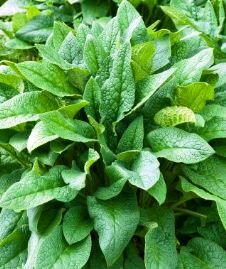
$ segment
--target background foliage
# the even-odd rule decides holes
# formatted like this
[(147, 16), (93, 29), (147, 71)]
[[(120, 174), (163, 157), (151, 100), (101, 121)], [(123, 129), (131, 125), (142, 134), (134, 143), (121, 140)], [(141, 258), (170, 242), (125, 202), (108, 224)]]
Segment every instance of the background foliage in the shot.
[(0, 2), (0, 205), (0, 268), (47, 269), (106, 269), (223, 269), (226, 263), (226, 89), (226, 55), (225, 0), (174, 0), (168, 1), (146, 0), (117, 1), (91, 0), (51, 0), (47, 1), (9, 0)]

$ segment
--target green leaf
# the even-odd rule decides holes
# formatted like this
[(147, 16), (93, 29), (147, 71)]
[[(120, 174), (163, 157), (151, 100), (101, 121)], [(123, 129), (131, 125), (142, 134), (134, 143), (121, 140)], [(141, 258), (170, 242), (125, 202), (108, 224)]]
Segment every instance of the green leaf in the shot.
[[(226, 133), (226, 118), (214, 117), (213, 118), (206, 122), (203, 128), (201, 128), (197, 130), (198, 134), (208, 141), (219, 138), (225, 138), (226, 136), (225, 131)], [(225, 110), (221, 110), (220, 114), (223, 116), (223, 111)], [(209, 113), (214, 113), (213, 111)]]
[(38, 122), (32, 130), (27, 142), (27, 148), (29, 152), (31, 152), (37, 148), (45, 144), (58, 138), (58, 136), (50, 131), (49, 130), (45, 125), (43, 122)]
[(186, 192), (192, 192), (196, 194), (197, 196), (202, 198), (202, 199), (216, 202), (217, 208), (218, 213), (222, 223), (225, 229), (226, 229), (226, 201), (205, 191), (204, 190), (197, 187), (189, 182), (184, 178), (181, 178), (181, 186), (183, 191)]
[(71, 169), (63, 170), (62, 173), (62, 177), (65, 183), (69, 184), (69, 186), (73, 189), (77, 190), (75, 191), (79, 191), (84, 188), (85, 188), (86, 178), (86, 173), (82, 172), (74, 163)]
[(127, 42), (131, 40), (133, 44), (137, 44), (146, 42), (148, 38), (147, 35), (147, 31), (144, 23), (141, 16), (140, 15), (132, 5), (127, 1), (123, 1), (120, 5), (118, 10), (117, 13), (116, 17), (118, 21), (123, 42)]
[(225, 165), (226, 163), (223, 158), (220, 158), (216, 156), (213, 156), (198, 164), (186, 166), (183, 167), (183, 171), (186, 177), (190, 179), (194, 184), (201, 187), (205, 189), (209, 192), (225, 200), (226, 200), (226, 184), (225, 179), (226, 167)]
[(12, 210), (6, 209), (2, 209), (1, 213), (0, 214), (1, 227), (0, 228), (0, 240), (2, 240), (6, 237), (10, 235), (15, 229), (16, 228), (18, 223), (22, 216), (22, 214), (21, 213), (17, 213)]
[(12, 233), (7, 237), (0, 242), (0, 257), (1, 255), (0, 264), (0, 268), (17, 268), (18, 266), (22, 266), (25, 261), (26, 261), (27, 251), (27, 245), (29, 234), (28, 227), (24, 226)]
[(104, 62), (106, 56), (105, 53), (104, 49), (102, 47), (100, 42), (91, 35), (88, 35), (84, 46), (84, 60), (89, 70), (92, 74), (95, 74)]
[(194, 238), (188, 242), (188, 249), (193, 253), (201, 260), (208, 265), (208, 268), (214, 268), (218, 269), (222, 268), (222, 263), (223, 265), (226, 261), (226, 251), (221, 247), (215, 243), (209, 240), (201, 238)]
[(159, 125), (163, 127), (169, 127), (174, 126), (185, 123), (195, 123), (196, 121), (196, 117), (193, 111), (190, 109), (186, 107), (182, 106), (171, 106), (162, 109), (158, 112), (156, 113), (154, 117), (154, 121)]
[(109, 266), (115, 263), (120, 256), (132, 237), (136, 229), (139, 222), (139, 211), (137, 205), (136, 198), (132, 192), (129, 192), (107, 201), (100, 201), (93, 197), (88, 197), (88, 207), (89, 213), (91, 217), (94, 221), (94, 227), (97, 232), (99, 236), (99, 241), (101, 249), (104, 255), (108, 265)]
[(64, 217), (63, 226), (63, 233), (66, 240), (70, 245), (78, 242), (84, 239), (89, 235), (93, 228), (93, 225), (91, 220), (90, 219), (85, 207), (76, 206), (69, 209), (66, 213)]
[[(73, 29), (69, 27), (65, 24), (64, 23), (59, 21), (55, 21), (54, 23), (52, 37), (52, 44), (54, 48), (54, 49), (58, 51), (60, 48), (67, 35), (71, 32), (73, 32)], [(47, 40), (47, 46), (49, 42)]]
[[(202, 260), (197, 257), (189, 252), (187, 249), (188, 248), (183, 248), (180, 253), (179, 257), (179, 261), (180, 261), (183, 267), (180, 268), (186, 269), (211, 269), (210, 264), (208, 262), (206, 263)], [(179, 268), (181, 267), (177, 267)]]
[(148, 134), (147, 139), (154, 152), (157, 157), (162, 157), (174, 162), (181, 162), (189, 164), (196, 163), (204, 160), (214, 154), (214, 151), (209, 144), (198, 135), (193, 133), (189, 133), (180, 129), (172, 127), (160, 128), (153, 131)]
[[(154, 115), (156, 113), (162, 108), (164, 102), (165, 106), (165, 100), (169, 98), (173, 98), (175, 89), (179, 86), (186, 85), (200, 80), (203, 70), (208, 69), (208, 67), (212, 65), (213, 61), (213, 50), (209, 48), (208, 49), (204, 49), (199, 52), (193, 56), (187, 59), (185, 59), (177, 63), (172, 68), (176, 70), (173, 75), (149, 100), (145, 105), (143, 111), (145, 121), (146, 119), (150, 120)], [(170, 103), (168, 101), (167, 105)]]
[(145, 236), (145, 258), (144, 256), (145, 264), (146, 269), (157, 269), (161, 268), (172, 269), (176, 268), (177, 262), (177, 256), (175, 239), (174, 222), (174, 217), (172, 212), (166, 209), (158, 208), (158, 212), (156, 217), (155, 215), (151, 217), (157, 222), (155, 227), (150, 227), (149, 230)]
[(214, 98), (214, 88), (210, 85), (204, 82), (197, 82), (184, 86), (178, 87), (176, 91), (176, 104), (180, 106), (185, 106), (191, 109), (195, 112), (197, 112), (201, 111), (204, 107), (206, 103), (206, 101), (211, 100)]
[(50, 92), (55, 95), (62, 97), (67, 96), (72, 96), (77, 94), (76, 91), (70, 83), (69, 83), (67, 78), (64, 72), (58, 66), (51, 64), (47, 62), (38, 62), (29, 61), (17, 64), (18, 69), (26, 79), (39, 88)]
[(101, 97), (101, 90), (98, 84), (94, 78), (92, 76), (87, 83), (85, 89), (83, 96), (83, 98), (89, 102), (88, 106), (85, 109), (86, 113), (91, 116), (95, 119), (98, 120), (99, 118), (99, 109)]
[(119, 179), (123, 178), (129, 181), (133, 185), (144, 190), (150, 189), (158, 180), (160, 176), (159, 163), (157, 159), (151, 152), (147, 151), (135, 152), (130, 151), (123, 154), (117, 156), (122, 160), (115, 161), (111, 166), (107, 167), (106, 171), (109, 177), (119, 180)]
[(48, 130), (50, 132), (52, 132), (52, 134), (56, 135), (61, 138), (72, 141), (86, 143), (91, 141), (95, 141), (95, 133), (93, 128), (86, 122), (79, 120), (74, 120), (66, 117), (61, 113), (58, 111), (51, 111), (53, 112), (46, 113), (41, 116), (40, 117), (41, 121)]
[(24, 10), (22, 6), (21, 8), (21, 4), (19, 0), (19, 3), (18, 0), (7, 0), (9, 1), (4, 1), (5, 3), (1, 5), (0, 10), (0, 17), (11, 16), (19, 12), (23, 12)]
[(147, 79), (145, 79), (137, 83), (136, 102), (134, 103), (136, 103), (135, 107), (127, 114), (130, 114), (135, 111), (137, 110), (144, 105), (165, 82), (174, 74), (175, 70), (176, 69), (169, 69), (169, 70), (162, 72), (158, 74), (152, 75)]
[(91, 249), (91, 241), (90, 237), (83, 241), (73, 245), (68, 245), (63, 238), (63, 234), (61, 226), (57, 226), (51, 233), (44, 238), (40, 244), (35, 265), (35, 268), (39, 269), (46, 268), (46, 269), (59, 268), (61, 267), (71, 269), (81, 269), (86, 263), (89, 257)]
[(83, 0), (81, 4), (82, 14), (83, 12), (83, 18), (85, 22), (91, 24), (93, 20), (94, 20), (97, 18), (106, 16), (109, 8), (108, 3), (104, 1), (98, 1), (95, 5), (92, 0)]
[(159, 179), (148, 191), (148, 193), (156, 199), (159, 204), (160, 205), (161, 205), (165, 202), (166, 198), (167, 191), (167, 187), (162, 174), (161, 173)]
[(135, 96), (135, 86), (134, 82), (131, 68), (130, 64), (131, 56), (131, 48), (130, 44), (125, 43), (120, 49), (113, 63), (112, 71), (108, 80), (104, 84), (101, 90), (101, 94), (100, 113), (103, 121), (107, 121), (111, 123), (120, 121), (124, 116), (125, 112), (128, 112), (132, 107), (134, 102)]
[(95, 193), (96, 194), (94, 194), (97, 199), (104, 200), (108, 200), (115, 197), (119, 195), (123, 189), (128, 179), (123, 177), (118, 180), (114, 182), (109, 186), (103, 187), (99, 187)]
[(151, 70), (152, 62), (155, 49), (154, 45), (150, 42), (145, 42), (147, 43), (139, 44), (133, 47), (132, 52), (132, 66), (135, 79), (137, 81), (141, 80), (150, 76)]
[(0, 206), (4, 208), (12, 209), (16, 211), (19, 211), (34, 207), (45, 203), (51, 200), (56, 199), (61, 201), (65, 201), (72, 200), (76, 196), (77, 192), (73, 190), (68, 186), (66, 186), (60, 176), (60, 171), (64, 168), (56, 166), (46, 174), (42, 176), (40, 176), (33, 172), (30, 172), (23, 177), (19, 182), (13, 184), (2, 196), (0, 200)]
[(130, 123), (130, 124), (123, 134), (118, 144), (117, 149), (117, 150), (119, 153), (124, 151), (135, 150), (142, 150), (143, 146), (144, 133), (143, 118), (141, 115), (140, 117), (138, 117)]
[(53, 24), (53, 17), (50, 15), (38, 15), (40, 16), (36, 16), (32, 19), (26, 24), (16, 33), (16, 37), (24, 41), (30, 42), (33, 43), (40, 43), (45, 42), (51, 33), (52, 32)]
[[(0, 129), (4, 129), (19, 125), (19, 124), (32, 121), (38, 121), (40, 114), (49, 111), (54, 110), (58, 108), (58, 104), (56, 100), (53, 96), (45, 92), (33, 91), (35, 92), (29, 92), (18, 95), (5, 102), (0, 104)], [(45, 105), (48, 104), (48, 106)]]

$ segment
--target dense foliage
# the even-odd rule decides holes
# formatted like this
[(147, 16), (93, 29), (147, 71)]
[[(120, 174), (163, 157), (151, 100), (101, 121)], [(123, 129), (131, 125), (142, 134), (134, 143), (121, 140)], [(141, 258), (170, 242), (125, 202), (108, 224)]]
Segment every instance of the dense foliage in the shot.
[(11, 269), (145, 269), (224, 269), (226, 265), (226, 56), (225, 0), (173, 0), (169, 1), (147, 0), (118, 1), (96, 0), (47, 0), (0, 1), (0, 208), (0, 269)]

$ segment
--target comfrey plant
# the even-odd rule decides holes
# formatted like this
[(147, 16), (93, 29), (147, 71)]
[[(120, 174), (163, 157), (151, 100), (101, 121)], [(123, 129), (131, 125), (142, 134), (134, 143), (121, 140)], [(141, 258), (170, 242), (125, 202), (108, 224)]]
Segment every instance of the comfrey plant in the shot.
[(226, 48), (224, 1), (219, 0), (205, 1), (186, 0), (156, 1), (141, 0), (133, 1), (20, 1), (2, 1), (0, 27), (0, 185), (0, 269), (157, 269), (225, 269), (226, 263)]

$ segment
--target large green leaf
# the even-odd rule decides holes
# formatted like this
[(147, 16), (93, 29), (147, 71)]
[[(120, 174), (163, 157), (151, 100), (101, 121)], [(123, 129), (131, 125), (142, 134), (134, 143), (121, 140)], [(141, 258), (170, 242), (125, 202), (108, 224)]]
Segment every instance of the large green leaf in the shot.
[(224, 159), (214, 156), (212, 156), (206, 160), (197, 164), (186, 166), (183, 167), (183, 170), (186, 176), (187, 177), (195, 184), (205, 189), (209, 192), (226, 200), (226, 183), (225, 178), (226, 168)]
[(50, 14), (50, 16), (46, 15), (38, 15), (40, 16), (36, 16), (32, 19), (26, 24), (16, 33), (16, 37), (24, 41), (35, 43), (41, 43), (47, 40), (52, 31), (53, 25), (53, 18)]
[(193, 238), (188, 244), (188, 249), (193, 253), (201, 260), (207, 264), (209, 268), (220, 269), (222, 268), (222, 263), (223, 265), (226, 261), (226, 251), (221, 247), (215, 243), (209, 240), (201, 238)]
[(202, 161), (206, 159), (210, 156), (214, 154), (214, 151), (209, 144), (198, 135), (193, 133), (189, 133), (177, 128), (172, 127), (160, 128), (153, 131), (148, 134), (147, 139), (154, 152), (157, 157), (162, 157), (175, 162), (192, 163), (196, 163)]
[(45, 203), (51, 200), (56, 199), (63, 201), (71, 200), (76, 196), (77, 192), (64, 184), (63, 180), (61, 179), (60, 172), (64, 167), (58, 167), (56, 166), (46, 174), (42, 176), (40, 176), (33, 172), (27, 174), (18, 182), (12, 185), (3, 195), (0, 200), (0, 207), (7, 208), (19, 211), (34, 207)]
[(69, 246), (65, 241), (63, 237), (63, 234), (61, 226), (57, 226), (52, 232), (43, 239), (39, 247), (35, 264), (35, 268), (38, 269), (46, 268), (47, 269), (57, 268), (80, 269), (85, 265), (88, 260), (90, 254), (91, 248), (91, 238), (89, 237), (83, 241), (73, 245)]
[(68, 79), (64, 72), (57, 66), (47, 62), (43, 61), (43, 62), (28, 61), (21, 63), (17, 64), (18, 69), (26, 79), (39, 88), (50, 92), (55, 95), (62, 97), (65, 96), (72, 96), (77, 94), (76, 89), (74, 89), (72, 85), (68, 82)]
[(117, 197), (107, 201), (100, 201), (93, 197), (88, 197), (88, 207), (90, 216), (94, 219), (94, 227), (97, 232), (99, 236), (99, 241), (101, 249), (109, 266), (116, 262), (129, 242), (133, 235), (137, 227), (139, 220), (139, 211), (137, 205), (136, 198), (132, 192), (128, 193), (124, 193)]
[(101, 90), (101, 94), (100, 113), (103, 121), (107, 121), (112, 123), (120, 121), (124, 116), (125, 112), (128, 112), (132, 107), (134, 103), (135, 97), (135, 86), (133, 78), (132, 71), (130, 64), (131, 56), (131, 47), (129, 43), (125, 43), (120, 49), (113, 63), (112, 71), (108, 80), (104, 84)]
[(17, 268), (18, 266), (22, 266), (25, 261), (26, 261), (27, 253), (27, 244), (29, 236), (28, 226), (24, 226), (12, 233), (7, 237), (0, 242), (0, 257), (1, 255), (0, 263), (0, 267), (1, 269), (6, 268)]
[(150, 227), (145, 237), (145, 265), (147, 269), (157, 269), (161, 268), (172, 269), (176, 268), (177, 262), (177, 256), (175, 239), (174, 222), (174, 217), (172, 212), (166, 209), (159, 208), (154, 210), (154, 212), (150, 211), (150, 218), (155, 221), (156, 226)]
[(95, 141), (95, 134), (94, 130), (91, 125), (84, 121), (78, 120), (74, 120), (70, 118), (66, 117), (61, 113), (58, 111), (51, 111), (53, 112), (46, 113), (41, 116), (40, 115), (41, 121), (44, 125), (49, 131), (51, 133), (61, 138), (77, 142), (81, 142), (85, 143), (91, 141)]
[[(40, 114), (49, 111), (54, 110), (58, 108), (58, 103), (56, 99), (51, 95), (45, 92), (33, 91), (35, 92), (29, 92), (20, 94), (1, 104), (0, 105), (0, 129), (4, 129), (12, 127), (26, 122), (33, 121), (37, 121)], [(48, 104), (48, 106), (45, 105)]]
[(118, 152), (120, 152), (132, 150), (142, 150), (143, 146), (144, 133), (143, 118), (144, 117), (139, 117), (130, 123), (130, 124), (123, 134), (118, 144), (117, 148)]
[(69, 209), (66, 213), (64, 217), (63, 226), (63, 231), (65, 238), (70, 245), (80, 241), (84, 239), (89, 235), (93, 228), (93, 224), (89, 217), (87, 210), (85, 207), (77, 206)]

